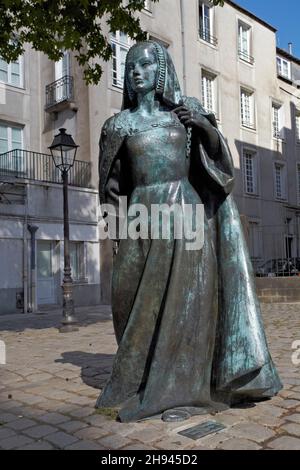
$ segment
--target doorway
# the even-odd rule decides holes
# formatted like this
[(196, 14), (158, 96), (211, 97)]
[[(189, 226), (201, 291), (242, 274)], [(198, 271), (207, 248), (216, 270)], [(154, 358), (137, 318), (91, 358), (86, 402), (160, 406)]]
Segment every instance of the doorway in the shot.
[(55, 279), (53, 266), (54, 262), (54, 242), (50, 241), (38, 241), (37, 244), (37, 301), (38, 305), (47, 304), (55, 304), (57, 299), (56, 300)]

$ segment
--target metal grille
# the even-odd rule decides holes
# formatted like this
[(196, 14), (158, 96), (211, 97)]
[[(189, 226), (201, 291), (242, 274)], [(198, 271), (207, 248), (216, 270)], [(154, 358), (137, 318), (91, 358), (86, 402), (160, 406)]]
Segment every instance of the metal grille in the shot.
[[(61, 183), (61, 176), (60, 172), (54, 165), (51, 155), (29, 151), (16, 149), (2, 154), (0, 154), (0, 176), (14, 177), (46, 182), (57, 183)], [(74, 186), (83, 187), (89, 187), (91, 178), (90, 169), (90, 163), (82, 161), (75, 160), (74, 164), (69, 171), (69, 184)]]
[(65, 101), (72, 101), (74, 98), (74, 93), (73, 76), (66, 75), (61, 78), (51, 83), (46, 86), (46, 103), (45, 107), (46, 109), (53, 106), (58, 103)]
[(218, 39), (210, 34), (210, 29), (208, 28), (204, 28), (202, 25), (199, 32), (200, 38), (209, 43), (215, 46), (218, 44)]

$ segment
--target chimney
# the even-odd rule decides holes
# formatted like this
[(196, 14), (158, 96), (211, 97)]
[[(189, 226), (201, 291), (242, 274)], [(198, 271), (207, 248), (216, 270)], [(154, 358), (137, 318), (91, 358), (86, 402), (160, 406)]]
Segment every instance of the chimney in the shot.
[(292, 42), (289, 42), (288, 45), (289, 54), (292, 55), (293, 55), (292, 48)]

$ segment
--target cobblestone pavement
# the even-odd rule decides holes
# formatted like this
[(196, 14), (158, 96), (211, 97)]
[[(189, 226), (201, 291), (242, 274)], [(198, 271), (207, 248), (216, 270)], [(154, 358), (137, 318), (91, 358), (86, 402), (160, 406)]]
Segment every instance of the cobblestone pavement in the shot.
[[(152, 419), (132, 424), (119, 423), (110, 418), (97, 413), (94, 404), (101, 388), (108, 378), (116, 348), (109, 307), (103, 306), (85, 308), (77, 311), (80, 322), (79, 332), (59, 333), (60, 312), (54, 311), (41, 314), (0, 316), (0, 339), (6, 343), (7, 365), (0, 365), (0, 449), (120, 449), (124, 450), (153, 449), (173, 450), (190, 449), (300, 449), (300, 365), (292, 364), (292, 342), (300, 339), (300, 304), (263, 305), (264, 319), (271, 352), (285, 386), (277, 397), (248, 408), (233, 408), (214, 415), (197, 416), (180, 423), (165, 423), (158, 419)], [(212, 419), (225, 425), (226, 429), (194, 441), (177, 433), (208, 419)]]

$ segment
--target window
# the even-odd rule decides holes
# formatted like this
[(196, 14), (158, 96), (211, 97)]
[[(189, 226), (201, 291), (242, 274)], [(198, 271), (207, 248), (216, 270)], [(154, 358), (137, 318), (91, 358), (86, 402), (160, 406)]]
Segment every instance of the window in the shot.
[(238, 26), (238, 40), (239, 44), (238, 47), (239, 47), (238, 51), (240, 59), (252, 64), (254, 63), (254, 58), (250, 55), (251, 53), (251, 26), (248, 25), (239, 21)]
[(131, 44), (128, 35), (118, 30), (115, 34), (113, 33), (111, 37), (111, 43), (113, 51), (112, 64), (112, 84), (120, 88), (123, 88), (124, 75), (125, 69), (125, 64), (126, 56)]
[(300, 143), (300, 110), (297, 110), (296, 113), (295, 118), (295, 122), (296, 138), (297, 142)]
[(250, 194), (254, 194), (254, 195), (258, 193), (257, 186), (257, 164), (256, 153), (252, 151), (248, 150), (244, 150), (243, 155), (243, 162), (244, 184), (244, 189), (246, 193)]
[(211, 112), (216, 114), (217, 109), (216, 108), (216, 95), (215, 84), (216, 76), (208, 72), (204, 71), (202, 71), (202, 76), (201, 80), (202, 88), (202, 104), (205, 109), (207, 112)]
[(71, 76), (70, 67), (70, 55), (68, 51), (64, 51), (64, 55), (59, 61), (55, 62), (55, 81), (56, 83), (52, 90), (53, 96), (51, 96), (53, 104), (58, 103), (65, 100), (71, 99), (73, 94), (73, 81)]
[(144, 0), (144, 9), (149, 12), (152, 12), (152, 7), (151, 2), (152, 4), (151, 0)]
[(282, 109), (281, 105), (274, 103), (272, 103), (272, 132), (273, 138), (282, 138), (283, 136), (282, 123)]
[(65, 51), (63, 56), (59, 61), (55, 62), (55, 80), (61, 79), (65, 76), (70, 75), (70, 56), (69, 52)]
[(288, 60), (284, 59), (281, 57), (277, 56), (277, 71), (278, 75), (288, 79), (292, 78), (291, 77), (291, 75), (290, 68), (291, 70), (290, 63)]
[(18, 152), (23, 148), (23, 132), (22, 128), (18, 127), (11, 127), (5, 124), (0, 122), (0, 154), (15, 150), (10, 154), (10, 158), (5, 159), (5, 167), (7, 170), (18, 171), (23, 171), (24, 162), (22, 156), (22, 152)]
[(241, 117), (242, 125), (249, 128), (254, 128), (254, 97), (253, 92), (243, 89), (241, 89), (240, 103), (241, 109)]
[(208, 4), (210, 3), (203, 1), (199, 1), (199, 30), (200, 38), (209, 43), (217, 46), (217, 40), (214, 36), (213, 25), (213, 7)]
[(84, 259), (84, 242), (70, 242), (69, 246), (70, 250), (70, 255), (71, 273), (72, 279), (76, 281), (81, 280), (85, 278)]
[(1, 82), (17, 87), (22, 87), (23, 85), (23, 70), (22, 72), (23, 59), (21, 56), (17, 61), (9, 63), (5, 62), (0, 56), (0, 82)]
[(285, 180), (286, 178), (285, 165), (281, 163), (275, 163), (274, 166), (274, 175), (275, 193), (275, 197), (278, 199), (286, 199), (286, 184)]
[(156, 37), (152, 35), (149, 35), (149, 40), (153, 40), (153, 41), (157, 42), (167, 49), (170, 47), (170, 44), (163, 40)]

